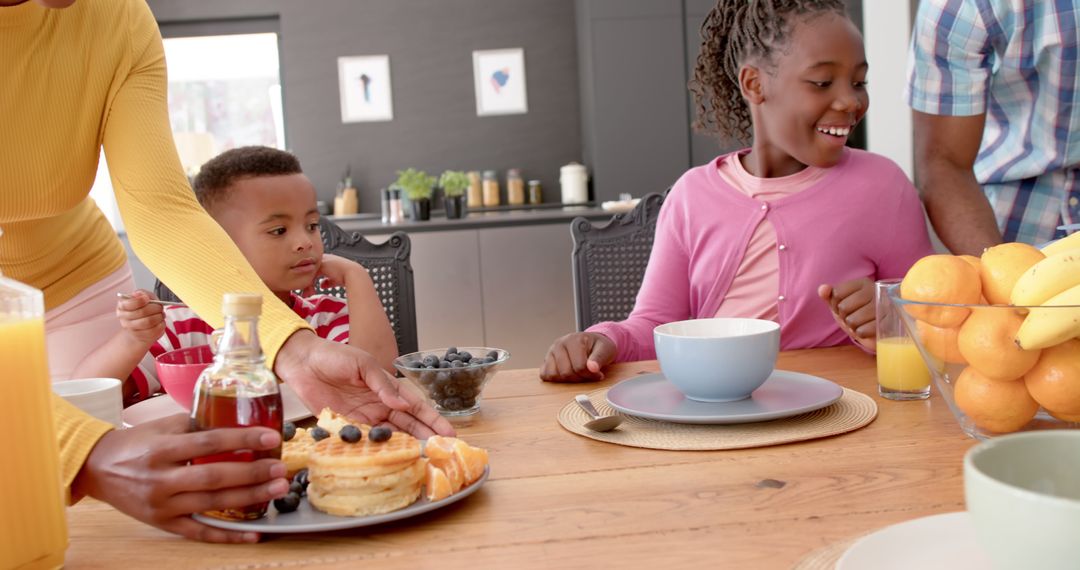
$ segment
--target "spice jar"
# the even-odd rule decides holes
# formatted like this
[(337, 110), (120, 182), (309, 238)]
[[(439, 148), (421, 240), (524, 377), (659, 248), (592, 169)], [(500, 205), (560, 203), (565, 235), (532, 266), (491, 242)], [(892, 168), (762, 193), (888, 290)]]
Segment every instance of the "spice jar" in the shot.
[(477, 208), (482, 207), (484, 203), (480, 171), (471, 171), (467, 173), (469, 181), (467, 196), (467, 203), (469, 208)]
[(483, 190), (483, 205), (486, 207), (494, 207), (500, 205), (500, 190), (495, 170), (486, 170), (483, 174), (483, 180), (482, 184)]
[(507, 175), (507, 200), (509, 205), (523, 205), (525, 202), (525, 186), (519, 169), (509, 169)]
[(528, 203), (531, 205), (540, 205), (543, 201), (542, 188), (540, 180), (530, 180), (528, 183)]

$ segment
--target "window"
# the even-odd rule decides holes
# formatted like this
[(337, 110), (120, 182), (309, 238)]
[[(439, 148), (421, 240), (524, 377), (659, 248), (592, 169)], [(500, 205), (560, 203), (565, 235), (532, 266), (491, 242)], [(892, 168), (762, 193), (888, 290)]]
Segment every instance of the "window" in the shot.
[[(285, 149), (283, 111), (278, 52), (278, 34), (271, 32), (165, 38), (164, 45), (169, 78), (168, 101), (171, 126), (182, 166), (189, 177), (193, 177), (204, 162), (223, 151), (246, 145), (262, 145)], [(103, 155), (91, 195), (118, 232), (123, 230)]]

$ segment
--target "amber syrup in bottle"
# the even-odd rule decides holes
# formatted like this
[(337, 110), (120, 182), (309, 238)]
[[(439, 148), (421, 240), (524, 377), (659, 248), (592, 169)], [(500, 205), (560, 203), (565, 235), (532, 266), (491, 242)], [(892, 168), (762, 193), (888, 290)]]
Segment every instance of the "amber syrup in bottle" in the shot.
[[(261, 295), (229, 293), (225, 295), (222, 308), (226, 323), (216, 348), (214, 361), (200, 376), (196, 385), (192, 410), (192, 425), (197, 431), (219, 428), (260, 426), (281, 431), (283, 426), (283, 407), (276, 377), (266, 366), (258, 338), (257, 329), (262, 300)], [(249, 462), (264, 458), (281, 458), (281, 446), (272, 450), (238, 450), (194, 459), (192, 463), (201, 464), (224, 461)], [(267, 511), (268, 501), (239, 508), (203, 512), (204, 515), (227, 520), (253, 520), (263, 517)]]

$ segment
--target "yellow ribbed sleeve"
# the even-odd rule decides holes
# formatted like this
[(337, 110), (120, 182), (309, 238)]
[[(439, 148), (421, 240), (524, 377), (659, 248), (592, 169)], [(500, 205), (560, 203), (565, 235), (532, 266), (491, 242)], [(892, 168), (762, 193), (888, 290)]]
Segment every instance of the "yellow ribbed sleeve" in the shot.
[(67, 492), (69, 504), (77, 502), (81, 497), (72, 495), (71, 490), (74, 481), (87, 457), (99, 439), (114, 427), (110, 424), (87, 415), (60, 397), (52, 394), (54, 422), (59, 443), (61, 480)]
[[(62, 11), (45, 9), (33, 2), (0, 8), (0, 161), (0, 269), (7, 276), (44, 290), (46, 308), (55, 308), (124, 264), (125, 251), (104, 216), (89, 197), (103, 147), (119, 205), (133, 249), (152, 271), (215, 328), (224, 324), (219, 305), (225, 291), (253, 291), (274, 299), (224, 231), (199, 206), (182, 171), (170, 131), (164, 53), (159, 31), (145, 0), (83, 0)], [(69, 406), (56, 406), (56, 416), (63, 455), (61, 459), (68, 483), (102, 433), (102, 426)], [(265, 302), (259, 331), (270, 366), (284, 341), (307, 324), (283, 303)]]

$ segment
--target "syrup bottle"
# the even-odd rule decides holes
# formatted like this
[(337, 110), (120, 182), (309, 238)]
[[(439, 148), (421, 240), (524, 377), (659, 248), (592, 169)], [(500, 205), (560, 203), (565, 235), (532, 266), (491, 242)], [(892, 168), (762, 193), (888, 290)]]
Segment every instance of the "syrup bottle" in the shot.
[[(216, 350), (214, 362), (201, 373), (196, 384), (192, 412), (192, 422), (195, 429), (204, 430), (216, 428), (261, 426), (280, 431), (284, 428), (282, 403), (276, 376), (266, 367), (257, 332), (258, 319), (261, 313), (262, 296), (250, 293), (229, 293), (224, 296), (222, 309), (225, 319), (223, 334)], [(264, 458), (280, 458), (282, 452), (279, 448), (265, 451), (241, 450), (194, 459), (193, 463), (199, 464), (223, 461), (249, 462)], [(264, 502), (237, 509), (204, 512), (205, 515), (227, 520), (254, 520), (265, 515), (268, 503)]]

